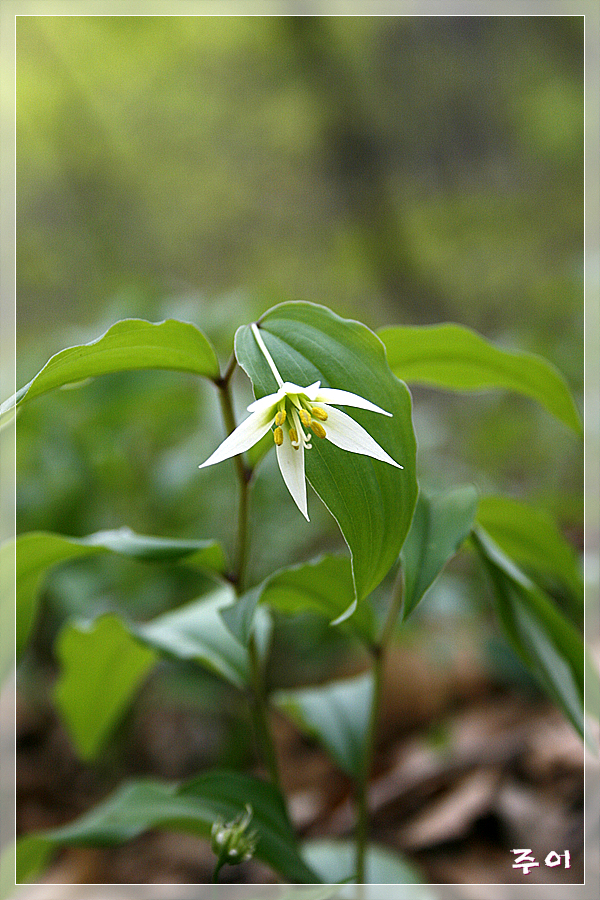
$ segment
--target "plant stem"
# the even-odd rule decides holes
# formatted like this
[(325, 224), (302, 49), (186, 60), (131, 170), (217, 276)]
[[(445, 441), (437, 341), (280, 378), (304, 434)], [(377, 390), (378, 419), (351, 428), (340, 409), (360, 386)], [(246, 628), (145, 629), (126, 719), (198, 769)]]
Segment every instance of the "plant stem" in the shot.
[(268, 771), (271, 782), (279, 791), (283, 795), (276, 753), (269, 725), (269, 710), (264, 681), (261, 661), (257, 649), (254, 632), (250, 638), (248, 650), (253, 684), (253, 708), (256, 730), (260, 745), (264, 763)]
[[(268, 705), (261, 662), (254, 633), (251, 634), (248, 649), (249, 662), (252, 681), (252, 709), (257, 740), (263, 760), (271, 781), (281, 791), (281, 785), (275, 749), (269, 725)], [(249, 488), (252, 471), (244, 462), (242, 455), (233, 457), (239, 484), (238, 514), (237, 556), (236, 565), (229, 578), (239, 598), (245, 590), (249, 543), (248, 515), (249, 511)], [(223, 418), (228, 434), (234, 430), (236, 425), (230, 389), (230, 380), (235, 368), (235, 356), (232, 356), (224, 375), (217, 383)]]
[[(249, 484), (252, 472), (245, 464), (241, 455), (237, 455), (233, 459), (239, 484), (238, 528), (237, 543), (237, 561), (231, 580), (239, 596), (244, 591), (248, 553), (248, 536)], [(217, 384), (222, 413), (228, 435), (235, 429), (236, 425), (229, 385), (229, 381), (233, 370), (230, 362), (224, 377)]]
[(356, 876), (357, 884), (363, 884), (365, 880), (365, 873), (366, 851), (369, 833), (368, 787), (373, 764), (377, 726), (378, 721), (382, 686), (383, 663), (384, 653), (377, 650), (374, 654), (373, 669), (373, 693), (367, 733), (361, 780), (356, 784), (357, 800), (356, 851)]
[(386, 652), (390, 643), (398, 616), (403, 612), (405, 595), (404, 588), (404, 572), (400, 564), (392, 587), (389, 610), (379, 640), (379, 646)]
[(356, 880), (358, 885), (365, 884), (366, 852), (369, 833), (368, 788), (375, 754), (377, 731), (380, 710), (384, 670), (386, 657), (396, 621), (404, 603), (404, 581), (402, 568), (400, 566), (392, 590), (388, 612), (379, 639), (372, 648), (373, 662), (373, 690), (362, 771), (362, 778), (356, 787), (357, 801), (356, 848)]

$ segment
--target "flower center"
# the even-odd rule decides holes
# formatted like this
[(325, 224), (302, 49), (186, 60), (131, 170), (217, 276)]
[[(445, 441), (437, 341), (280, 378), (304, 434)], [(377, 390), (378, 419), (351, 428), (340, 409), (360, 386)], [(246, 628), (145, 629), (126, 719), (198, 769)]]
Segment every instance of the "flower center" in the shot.
[(311, 435), (304, 429), (310, 429), (318, 438), (326, 438), (326, 431), (321, 423), (327, 420), (328, 414), (323, 408), (312, 405), (307, 399), (300, 395), (287, 395), (282, 401), (275, 417), (274, 441), (277, 446), (282, 446), (284, 438), (283, 425), (287, 427), (292, 447), (297, 450), (302, 446), (307, 450), (312, 448)]

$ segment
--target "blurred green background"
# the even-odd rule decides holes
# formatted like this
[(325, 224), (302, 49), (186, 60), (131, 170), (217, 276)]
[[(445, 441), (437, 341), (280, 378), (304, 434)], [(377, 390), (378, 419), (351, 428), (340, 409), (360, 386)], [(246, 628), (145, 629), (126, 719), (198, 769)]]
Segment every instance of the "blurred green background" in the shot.
[[(479, 331), (505, 348), (540, 352), (561, 369), (579, 401), (583, 390), (583, 16), (391, 17), (30, 16), (17, 17), (17, 383), (21, 386), (61, 347), (96, 338), (119, 317), (184, 318), (204, 329), (226, 362), (236, 328), (283, 299), (303, 299), (323, 303), (370, 326), (456, 321)], [(222, 539), (231, 549), (236, 490), (229, 463), (200, 473), (197, 468), (223, 436), (217, 404), (210, 387), (183, 375), (145, 372), (109, 377), (43, 398), (21, 412), (17, 432), (17, 530), (49, 529), (73, 535), (126, 525), (141, 533)], [(500, 393), (453, 395), (420, 388), (413, 391), (420, 477), (426, 489), (473, 481), (483, 494), (501, 492), (544, 506), (579, 549), (583, 532), (581, 445), (558, 423), (526, 399)], [(107, 560), (65, 566), (49, 581), (40, 646), (66, 614), (117, 608), (145, 617), (196, 595), (199, 585), (188, 576)], [(312, 495), (310, 526), (299, 518), (269, 455), (254, 488), (252, 575), (257, 580), (275, 567), (343, 546), (329, 515)], [(333, 640), (332, 630), (305, 632), (307, 649)], [(239, 414), (252, 398), (247, 384), (239, 378)], [(450, 606), (464, 590), (443, 594)]]

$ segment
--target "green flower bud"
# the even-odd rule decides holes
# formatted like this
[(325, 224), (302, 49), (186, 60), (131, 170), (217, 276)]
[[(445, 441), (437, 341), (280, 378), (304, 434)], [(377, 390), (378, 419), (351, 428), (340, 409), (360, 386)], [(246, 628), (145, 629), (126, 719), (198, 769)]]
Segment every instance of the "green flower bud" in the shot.
[(235, 865), (246, 861), (252, 858), (258, 841), (258, 834), (255, 830), (246, 831), (251, 820), (253, 813), (252, 807), (246, 803), (245, 812), (241, 813), (231, 821), (225, 822), (220, 818), (213, 823), (211, 830), (211, 848), (217, 859), (215, 876), (224, 864)]

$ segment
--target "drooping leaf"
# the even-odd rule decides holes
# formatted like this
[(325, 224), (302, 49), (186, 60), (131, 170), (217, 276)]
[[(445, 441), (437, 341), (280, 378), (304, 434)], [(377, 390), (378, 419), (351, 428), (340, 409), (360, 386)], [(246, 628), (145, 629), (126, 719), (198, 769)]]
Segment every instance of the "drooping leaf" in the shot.
[[(278, 571), (264, 582), (260, 590), (260, 602), (281, 612), (291, 614), (306, 612), (313, 612), (331, 621), (337, 619), (353, 601), (354, 591), (350, 561), (345, 557), (325, 556), (315, 561), (294, 566)], [(367, 604), (360, 604), (352, 616), (344, 621), (340, 626), (356, 635), (369, 645), (375, 638), (375, 620), (371, 606)]]
[[(128, 622), (113, 614), (102, 615), (92, 622), (67, 624), (60, 635), (56, 650), (63, 667), (56, 687), (55, 700), (79, 755), (87, 761), (96, 757), (125, 712), (137, 689), (159, 654), (192, 661), (225, 679), (239, 689), (246, 688), (250, 680), (248, 650), (229, 632), (220, 615), (235, 599), (231, 586), (223, 586), (192, 602), (143, 624)], [(252, 625), (256, 635), (259, 655), (264, 659), (270, 638), (271, 625), (267, 610), (259, 610)]]
[[(380, 888), (368, 887), (385, 885), (385, 897), (394, 900), (435, 900), (436, 894), (430, 887), (423, 884), (423, 877), (413, 864), (397, 853), (374, 844), (369, 844), (366, 851), (365, 887), (360, 894), (367, 900), (380, 900), (383, 895)], [(337, 884), (347, 880), (348, 886), (340, 888), (339, 897), (354, 899), (357, 895), (356, 889), (352, 887), (355, 883), (356, 848), (354, 843), (348, 840), (314, 839), (304, 843), (302, 849), (303, 857), (319, 875), (322, 881)]]
[(27, 641), (36, 613), (38, 596), (44, 578), (50, 568), (68, 560), (100, 553), (111, 552), (140, 560), (153, 561), (183, 561), (187, 564), (217, 572), (223, 572), (225, 564), (222, 548), (214, 541), (177, 540), (136, 534), (126, 527), (112, 531), (101, 531), (83, 538), (73, 538), (47, 532), (31, 532), (18, 536), (15, 543), (7, 543), (0, 548), (0, 555), (16, 554), (16, 647), (17, 657), (22, 651)]
[(276, 692), (272, 697), (273, 702), (293, 720), (300, 729), (317, 739), (341, 768), (356, 781), (360, 780), (364, 771), (366, 742), (373, 695), (373, 678), (371, 672), (357, 676), (328, 683), (320, 686)]
[[(390, 413), (390, 417), (362, 409), (348, 408), (348, 412), (404, 469), (400, 469), (366, 456), (344, 451), (324, 439), (315, 438), (312, 449), (306, 453), (306, 473), (309, 482), (336, 520), (350, 549), (357, 596), (361, 600), (378, 585), (396, 560), (409, 527), (417, 494), (415, 469), (416, 449), (412, 425), (410, 396), (404, 384), (396, 379), (387, 365), (383, 346), (376, 336), (362, 324), (341, 318), (324, 307), (309, 303), (291, 302), (274, 307), (260, 319), (261, 335), (283, 379), (305, 387), (319, 380), (322, 387), (344, 389), (365, 398)], [(277, 384), (249, 326), (242, 326), (236, 334), (235, 350), (238, 361), (252, 380), (256, 397), (275, 392)]]
[(560, 533), (555, 522), (547, 512), (511, 498), (500, 496), (487, 496), (480, 499), (477, 514), (477, 521), (508, 556), (512, 558), (519, 564), (537, 573), (556, 578), (571, 591), (574, 597), (583, 600), (583, 582), (575, 551)]
[(134, 638), (117, 616), (105, 615), (90, 623), (65, 625), (56, 643), (56, 652), (61, 665), (61, 672), (55, 686), (54, 699), (80, 757), (87, 761), (94, 759), (103, 746), (145, 677), (156, 661), (157, 654)]
[[(319, 883), (319, 879), (299, 855), (293, 831), (289, 822), (281, 796), (272, 785), (237, 771), (209, 771), (187, 782), (180, 784), (148, 779), (130, 782), (120, 788), (104, 802), (67, 826), (30, 836), (23, 848), (27, 855), (21, 860), (18, 870), (22, 880), (32, 879), (38, 873), (31, 864), (28, 872), (25, 862), (36, 861), (31, 842), (37, 842), (38, 848), (70, 846), (104, 846), (124, 843), (151, 829), (178, 831), (208, 837), (212, 823), (219, 817), (227, 821), (244, 811), (246, 804), (250, 804), (253, 812), (252, 827), (258, 831), (259, 837), (255, 855), (286, 879), (299, 883)], [(21, 850), (17, 844), (17, 859)]]
[(453, 323), (431, 326), (396, 326), (379, 329), (378, 334), (386, 347), (389, 365), (394, 373), (408, 383), (419, 383), (452, 390), (476, 390), (505, 389), (517, 392), (537, 401), (553, 415), (578, 434), (582, 433), (581, 419), (566, 381), (556, 368), (539, 356), (523, 352), (511, 352), (500, 349), (470, 329)]
[(490, 577), (497, 614), (511, 646), (542, 687), (559, 706), (582, 737), (587, 739), (584, 712), (584, 683), (585, 651), (583, 642), (578, 632), (546, 594), (526, 577), (480, 527), (472, 532), (473, 543)]
[(62, 350), (51, 358), (37, 375), (14, 395), (0, 405), (0, 418), (16, 406), (54, 389), (82, 381), (88, 378), (121, 371), (147, 369), (162, 369), (187, 372), (213, 379), (219, 376), (219, 367), (215, 352), (205, 336), (191, 323), (174, 320), (152, 323), (138, 319), (127, 319), (114, 323), (103, 336), (94, 341)]
[(220, 614), (230, 632), (243, 646), (247, 647), (252, 633), (255, 614), (262, 588), (261, 584), (249, 590), (234, 603), (221, 609)]
[(247, 650), (233, 636), (223, 621), (220, 611), (234, 602), (235, 595), (232, 587), (226, 585), (218, 588), (209, 594), (170, 612), (160, 615), (146, 624), (129, 626), (132, 633), (151, 647), (176, 658), (193, 660), (219, 675), (237, 687), (244, 688), (249, 682), (249, 667)]
[(455, 555), (470, 533), (477, 505), (477, 490), (472, 486), (463, 486), (428, 497), (420, 493), (411, 527), (401, 554), (405, 584), (404, 607), (404, 618), (408, 617), (451, 557)]

